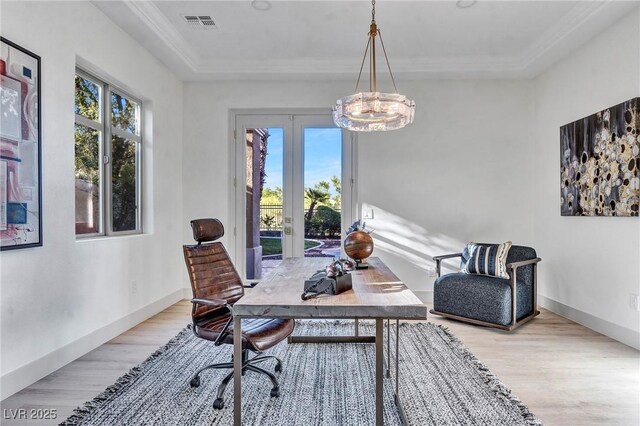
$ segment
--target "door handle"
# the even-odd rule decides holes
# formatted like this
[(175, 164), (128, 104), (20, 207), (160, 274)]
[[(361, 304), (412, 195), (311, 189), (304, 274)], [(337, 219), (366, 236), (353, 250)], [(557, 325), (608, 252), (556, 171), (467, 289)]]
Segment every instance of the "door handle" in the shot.
[(284, 229), (284, 234), (287, 235), (292, 235), (292, 227), (288, 226), (285, 226)]

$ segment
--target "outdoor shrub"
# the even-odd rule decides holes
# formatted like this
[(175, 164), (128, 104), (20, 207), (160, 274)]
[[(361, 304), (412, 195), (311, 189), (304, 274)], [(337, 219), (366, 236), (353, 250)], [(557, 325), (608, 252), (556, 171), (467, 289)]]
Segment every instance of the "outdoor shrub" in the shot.
[(260, 219), (263, 224), (267, 229), (267, 230), (271, 230), (275, 225), (276, 224), (276, 220), (275, 216), (272, 216), (267, 214)]
[(330, 207), (326, 206), (318, 206), (310, 221), (305, 221), (305, 228), (310, 237), (339, 237), (341, 228), (341, 214)]

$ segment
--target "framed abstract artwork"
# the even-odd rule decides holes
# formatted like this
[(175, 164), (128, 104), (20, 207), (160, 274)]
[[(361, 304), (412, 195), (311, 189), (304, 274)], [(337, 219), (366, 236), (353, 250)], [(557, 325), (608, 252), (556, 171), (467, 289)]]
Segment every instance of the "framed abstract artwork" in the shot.
[(40, 57), (8, 40), (0, 36), (0, 225), (0, 250), (6, 250), (42, 246), (41, 160)]
[(639, 215), (640, 201), (640, 98), (635, 98), (560, 127), (561, 163), (561, 216), (618, 216), (635, 217)]

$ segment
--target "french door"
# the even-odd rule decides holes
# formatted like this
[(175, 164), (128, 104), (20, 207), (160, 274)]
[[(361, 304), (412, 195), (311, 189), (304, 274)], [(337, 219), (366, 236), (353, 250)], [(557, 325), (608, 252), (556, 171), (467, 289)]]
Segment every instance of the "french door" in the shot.
[(354, 202), (354, 167), (352, 162), (355, 145), (350, 134), (334, 126), (331, 114), (235, 114), (235, 250), (236, 266), (245, 280), (259, 279), (284, 258), (308, 256), (334, 257), (340, 255), (340, 242), (345, 230), (352, 223)]

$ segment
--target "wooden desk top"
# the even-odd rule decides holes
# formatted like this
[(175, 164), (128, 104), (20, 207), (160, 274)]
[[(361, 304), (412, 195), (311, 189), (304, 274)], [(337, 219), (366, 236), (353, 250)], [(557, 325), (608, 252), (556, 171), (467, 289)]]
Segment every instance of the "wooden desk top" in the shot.
[(234, 315), (241, 317), (308, 318), (378, 318), (401, 319), (427, 319), (427, 307), (395, 275), (378, 257), (368, 258), (369, 268), (350, 272), (352, 276), (352, 290), (336, 295), (325, 295), (305, 301), (301, 300), (304, 280), (331, 262), (330, 258), (287, 258), (252, 290), (234, 304)]

